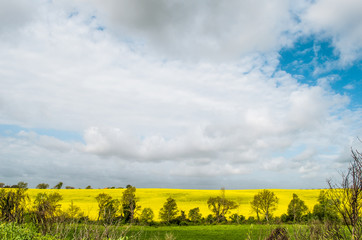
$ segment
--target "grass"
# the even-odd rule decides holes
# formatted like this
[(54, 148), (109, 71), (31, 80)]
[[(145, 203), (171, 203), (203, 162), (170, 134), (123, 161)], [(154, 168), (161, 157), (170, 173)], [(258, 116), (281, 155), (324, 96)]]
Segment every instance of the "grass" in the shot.
[[(136, 195), (139, 200), (139, 204), (143, 208), (149, 207), (155, 212), (155, 220), (159, 220), (158, 215), (159, 209), (161, 208), (168, 197), (176, 199), (179, 210), (183, 210), (187, 214), (190, 209), (197, 207), (199, 207), (203, 217), (205, 217), (212, 212), (207, 207), (207, 200), (211, 197), (217, 196), (220, 194), (220, 190), (194, 190), (172, 189), (158, 189), (140, 188), (136, 190)], [(28, 193), (32, 201), (39, 192), (58, 192), (64, 197), (61, 203), (63, 210), (67, 209), (71, 202), (80, 207), (84, 213), (92, 219), (96, 219), (98, 208), (95, 197), (101, 193), (106, 193), (110, 195), (114, 198), (121, 199), (122, 195), (123, 189), (62, 189), (58, 190), (50, 189), (45, 190), (39, 189), (29, 189)], [(295, 190), (269, 189), (274, 192), (279, 199), (278, 207), (274, 214), (275, 216), (279, 216), (287, 212), (287, 208), (289, 203), (292, 198), (293, 193), (296, 193), (305, 203), (309, 207), (310, 211), (317, 202), (320, 190)], [(256, 194), (261, 190), (226, 190), (225, 194), (227, 198), (235, 201), (239, 204), (238, 208), (232, 211), (232, 213), (237, 213), (245, 216), (246, 217), (253, 216), (250, 207), (250, 202), (255, 194)]]
[(175, 226), (151, 227), (134, 227), (128, 232), (127, 236), (131, 236), (133, 235), (138, 236), (140, 240), (147, 239), (165, 239), (168, 234), (172, 234), (173, 237), (178, 240), (187, 240), (191, 239), (206, 240), (214, 239), (227, 240), (233, 240), (248, 239), (249, 236), (251, 240), (252, 239), (263, 239), (271, 230), (272, 226), (260, 225), (207, 225), (203, 226)]
[(70, 228), (66, 234), (62, 233), (61, 239), (104, 239), (107, 237), (107, 239), (148, 240), (175, 240), (189, 240), (193, 239), (202, 240), (207, 240), (211, 239), (216, 240), (233, 240), (248, 239), (257, 240), (265, 239), (275, 228), (284, 228), (286, 229), (291, 240), (307, 239), (321, 239), (321, 232), (323, 236), (323, 225), (315, 225), (312, 227), (319, 227), (320, 231), (319, 235), (314, 235), (310, 233), (311, 226), (295, 224), (293, 225), (209, 225), (187, 226), (161, 226), (157, 227), (143, 226), (112, 226), (90, 225), (72, 225), (76, 228), (76, 232)]

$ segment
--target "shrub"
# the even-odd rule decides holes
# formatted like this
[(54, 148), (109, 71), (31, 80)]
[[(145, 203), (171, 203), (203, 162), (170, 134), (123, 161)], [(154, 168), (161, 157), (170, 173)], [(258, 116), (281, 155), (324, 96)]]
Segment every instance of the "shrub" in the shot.
[(14, 223), (4, 223), (0, 224), (0, 239), (13, 240), (55, 240), (56, 238), (52, 236), (49, 235), (43, 236), (39, 233), (36, 230), (32, 225), (18, 225)]
[(26, 203), (28, 199), (29, 199), (27, 194), (26, 193), (26, 189), (22, 188), (16, 188), (18, 189), (13, 189), (9, 190), (1, 189), (0, 192), (0, 220), (6, 221), (9, 222), (13, 222), (22, 223), (24, 219), (24, 216), (26, 207)]

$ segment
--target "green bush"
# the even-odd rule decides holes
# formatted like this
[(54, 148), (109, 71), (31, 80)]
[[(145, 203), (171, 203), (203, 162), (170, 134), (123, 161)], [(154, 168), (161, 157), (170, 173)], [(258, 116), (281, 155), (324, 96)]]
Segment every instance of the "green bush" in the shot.
[(20, 225), (12, 223), (1, 223), (0, 226), (0, 239), (5, 240), (55, 240), (56, 238), (48, 235), (44, 236), (37, 232), (35, 228), (31, 225)]

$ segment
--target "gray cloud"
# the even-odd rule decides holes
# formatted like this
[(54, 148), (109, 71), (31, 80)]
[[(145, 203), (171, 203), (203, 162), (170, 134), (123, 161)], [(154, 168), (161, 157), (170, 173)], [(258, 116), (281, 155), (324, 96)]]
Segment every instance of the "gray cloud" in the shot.
[(24, 26), (29, 22), (33, 20), (36, 15), (36, 5), (39, 4), (39, 1), (34, 1), (30, 2), (25, 0), (10, 1), (2, 0), (0, 2), (0, 35), (6, 35), (14, 31), (15, 31)]
[(150, 51), (154, 47), (172, 58), (213, 60), (223, 60), (236, 59), (241, 55), (256, 51), (267, 52), (291, 44), (290, 37), (294, 35), (294, 27), (295, 21), (291, 14), (291, 3), (285, 0), (271, 1), (229, 1), (225, 2), (215, 1), (199, 1), (195, 2), (175, 1), (166, 1), (126, 0), (124, 1), (94, 1), (103, 14), (103, 18), (107, 25), (122, 37), (132, 39), (137, 44), (151, 44), (152, 48), (146, 48), (145, 51)]

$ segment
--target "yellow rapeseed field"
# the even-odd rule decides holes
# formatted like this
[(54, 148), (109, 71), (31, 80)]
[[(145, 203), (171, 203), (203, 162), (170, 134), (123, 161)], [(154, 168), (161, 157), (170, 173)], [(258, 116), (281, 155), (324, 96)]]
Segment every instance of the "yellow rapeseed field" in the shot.
[[(177, 200), (178, 210), (183, 210), (187, 214), (190, 209), (198, 207), (204, 218), (211, 213), (207, 205), (207, 201), (210, 197), (214, 197), (220, 195), (220, 190), (195, 190), (173, 189), (162, 189), (138, 188), (136, 191), (136, 197), (138, 198), (141, 208), (149, 207), (155, 212), (155, 220), (159, 220), (158, 215), (159, 210), (169, 196)], [(124, 189), (62, 189), (58, 190), (52, 189), (43, 190), (39, 189), (29, 189), (29, 195), (32, 201), (39, 192), (57, 192), (63, 196), (62, 205), (63, 210), (67, 209), (71, 201), (82, 209), (82, 211), (92, 219), (96, 218), (98, 209), (95, 197), (102, 192), (110, 195), (114, 198), (121, 199)], [(293, 193), (296, 193), (305, 203), (311, 211), (316, 203), (321, 190), (297, 190), (271, 189), (279, 199), (278, 207), (273, 216), (279, 216), (287, 212), (288, 205), (292, 198)], [(226, 190), (225, 193), (226, 198), (236, 201), (240, 206), (231, 213), (236, 213), (246, 216), (244, 217), (255, 216), (251, 211), (250, 204), (254, 195), (261, 190)]]

